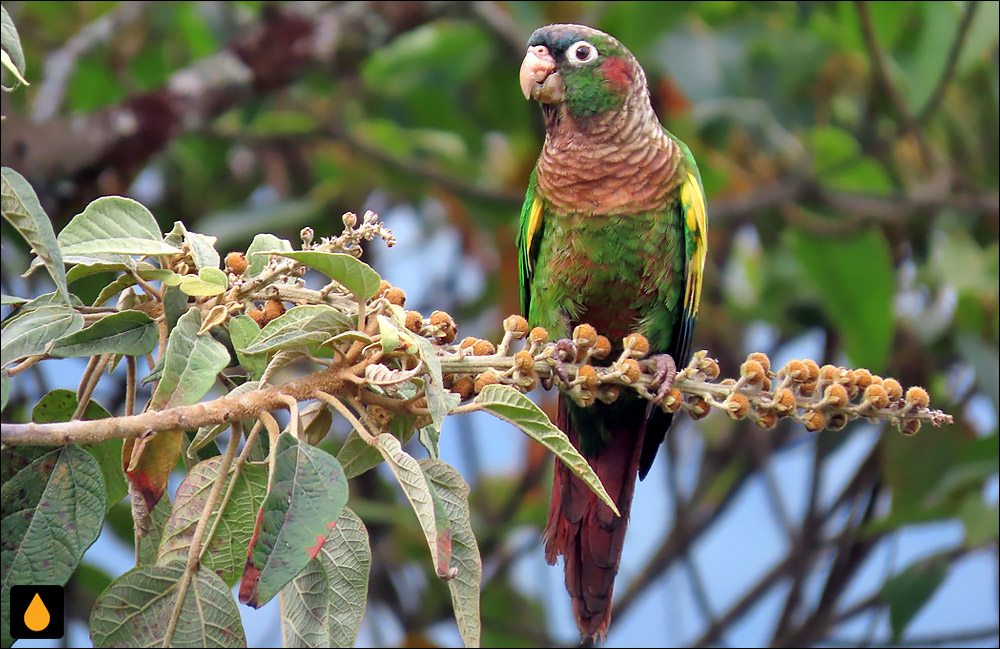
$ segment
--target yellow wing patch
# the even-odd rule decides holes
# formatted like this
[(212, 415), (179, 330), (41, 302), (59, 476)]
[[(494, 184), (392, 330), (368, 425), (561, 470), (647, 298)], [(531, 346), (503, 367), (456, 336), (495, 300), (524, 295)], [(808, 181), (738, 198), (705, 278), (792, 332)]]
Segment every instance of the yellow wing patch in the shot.
[(697, 314), (701, 295), (704, 266), (707, 254), (706, 205), (704, 195), (699, 182), (693, 174), (689, 173), (681, 189), (681, 198), (686, 212), (685, 233), (685, 241), (688, 260), (687, 264), (684, 309), (686, 315), (691, 318)]
[(527, 226), (525, 233), (524, 246), (526, 253), (528, 269), (530, 270), (533, 265), (531, 249), (535, 236), (538, 232), (541, 225), (542, 219), (543, 207), (541, 198), (537, 196), (534, 199), (530, 209)]

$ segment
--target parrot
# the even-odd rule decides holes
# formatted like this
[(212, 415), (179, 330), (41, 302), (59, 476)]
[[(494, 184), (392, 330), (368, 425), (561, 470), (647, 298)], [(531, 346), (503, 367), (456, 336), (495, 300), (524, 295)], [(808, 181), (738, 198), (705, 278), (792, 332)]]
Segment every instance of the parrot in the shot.
[[(689, 361), (707, 250), (706, 200), (698, 166), (688, 146), (665, 129), (652, 108), (644, 70), (628, 49), (613, 36), (583, 25), (555, 24), (538, 28), (530, 37), (518, 75), (522, 93), (540, 104), (545, 124), (545, 142), (530, 178), (520, 217), (517, 240), (521, 310), (531, 326), (544, 327), (552, 337), (567, 338), (575, 326), (586, 323), (615, 342), (640, 333), (648, 343), (663, 396), (673, 377), (664, 368)], [(550, 508), (544, 534), (546, 561), (553, 566), (563, 556), (566, 585), (582, 640), (605, 640), (610, 623), (613, 588), (620, 563), (636, 478), (644, 479), (671, 424), (672, 413), (626, 389), (615, 402), (583, 405), (560, 392), (556, 423), (593, 468), (620, 512), (620, 518), (556, 457)]]

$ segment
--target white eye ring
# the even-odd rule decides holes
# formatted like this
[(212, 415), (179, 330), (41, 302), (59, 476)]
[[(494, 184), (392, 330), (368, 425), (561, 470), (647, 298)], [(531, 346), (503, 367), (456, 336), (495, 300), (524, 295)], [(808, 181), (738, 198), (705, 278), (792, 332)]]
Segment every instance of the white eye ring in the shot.
[(587, 41), (578, 41), (570, 46), (566, 52), (567, 61), (571, 64), (577, 66), (583, 65), (591, 62), (597, 59), (598, 55), (597, 48)]

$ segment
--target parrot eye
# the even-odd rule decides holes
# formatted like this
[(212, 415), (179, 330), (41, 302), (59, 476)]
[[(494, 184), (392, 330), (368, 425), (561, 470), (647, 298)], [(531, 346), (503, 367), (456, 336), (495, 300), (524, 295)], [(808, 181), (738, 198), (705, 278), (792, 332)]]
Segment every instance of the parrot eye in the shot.
[(594, 61), (598, 56), (598, 51), (593, 45), (586, 41), (578, 41), (569, 47), (567, 51), (567, 58), (570, 63), (574, 65), (582, 65)]

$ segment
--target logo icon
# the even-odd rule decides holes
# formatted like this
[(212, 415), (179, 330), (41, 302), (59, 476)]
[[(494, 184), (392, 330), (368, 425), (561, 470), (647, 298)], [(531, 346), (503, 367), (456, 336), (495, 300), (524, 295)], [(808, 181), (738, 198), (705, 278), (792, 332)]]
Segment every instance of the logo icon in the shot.
[(10, 633), (14, 639), (58, 639), (64, 636), (64, 590), (63, 586), (43, 585), (14, 585), (10, 591)]

